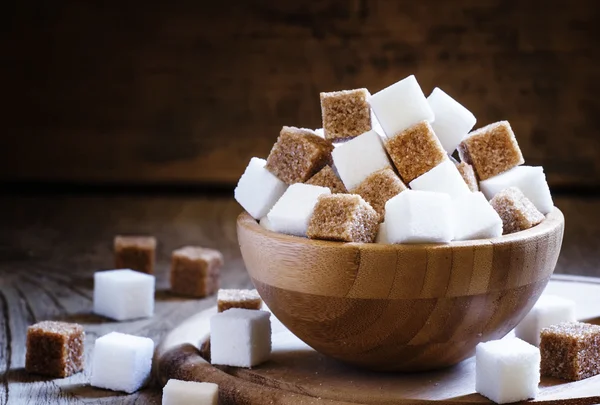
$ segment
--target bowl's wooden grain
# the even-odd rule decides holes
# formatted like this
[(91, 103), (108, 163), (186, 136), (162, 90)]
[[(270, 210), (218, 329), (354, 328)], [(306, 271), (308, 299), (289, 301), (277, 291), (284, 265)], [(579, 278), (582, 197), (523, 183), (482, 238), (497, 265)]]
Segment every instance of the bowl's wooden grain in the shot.
[(261, 296), (278, 319), (297, 336), (318, 351), (340, 360), (375, 370), (415, 371), (439, 368), (455, 364), (469, 356), (479, 342), (502, 337), (512, 329), (532, 307), (546, 285), (556, 265), (564, 233), (564, 217), (556, 207), (541, 224), (529, 230), (493, 239), (461, 242), (447, 244), (391, 245), (344, 243), (313, 240), (275, 233), (265, 229), (245, 212), (238, 217), (237, 228), (241, 252), (248, 271)]

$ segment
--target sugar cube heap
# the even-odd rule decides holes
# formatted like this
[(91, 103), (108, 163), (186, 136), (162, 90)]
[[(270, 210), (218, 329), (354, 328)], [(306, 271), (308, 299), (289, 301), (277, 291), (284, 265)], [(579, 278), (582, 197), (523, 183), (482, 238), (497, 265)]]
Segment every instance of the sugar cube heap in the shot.
[(217, 304), (218, 312), (223, 312), (229, 309), (234, 308), (252, 309), (259, 310), (262, 306), (262, 300), (256, 289), (219, 289), (217, 296)]
[(575, 303), (571, 300), (551, 295), (542, 295), (530, 311), (514, 330), (517, 337), (533, 345), (540, 346), (540, 334), (542, 329), (563, 322), (575, 321)]
[(371, 110), (367, 100), (370, 95), (367, 89), (363, 89), (348, 90), (324, 93), (320, 93), (323, 127), (325, 139), (334, 140), (341, 140), (358, 136), (372, 129), (371, 118)]
[(329, 188), (332, 193), (346, 193), (348, 192), (345, 186), (339, 177), (329, 165), (326, 165), (318, 172), (307, 181), (306, 180), (306, 184), (320, 186)]
[(127, 236), (117, 235), (114, 240), (115, 268), (121, 269), (126, 268), (149, 274), (153, 274), (154, 270), (156, 243), (156, 238), (149, 236)]
[(266, 160), (252, 157), (244, 173), (239, 180), (234, 192), (234, 196), (237, 202), (252, 216), (257, 220), (265, 216), (287, 189), (287, 184), (265, 168), (266, 164)]
[(153, 315), (154, 307), (155, 277), (128, 269), (121, 269), (119, 270), (101, 271), (94, 273), (94, 281), (93, 310), (96, 314), (119, 321), (123, 321), (150, 317)]
[(479, 191), (479, 187), (475, 173), (473, 168), (471, 165), (464, 162), (459, 162), (461, 163), (457, 163), (457, 168), (471, 192), (475, 192)]
[(378, 213), (380, 220), (383, 220), (385, 212), (385, 205), (388, 200), (408, 188), (404, 184), (392, 169), (388, 167), (373, 173), (363, 180), (356, 188), (352, 190), (352, 194), (358, 194)]
[(169, 379), (167, 383), (163, 388), (162, 405), (196, 405), (200, 404), (207, 405), (218, 405), (218, 385), (213, 383), (205, 382), (185, 381), (174, 379)]
[(171, 291), (177, 294), (201, 298), (215, 293), (219, 287), (219, 280), (220, 270), (224, 262), (222, 254), (217, 250), (194, 246), (186, 246), (173, 251), (171, 260), (170, 279)]

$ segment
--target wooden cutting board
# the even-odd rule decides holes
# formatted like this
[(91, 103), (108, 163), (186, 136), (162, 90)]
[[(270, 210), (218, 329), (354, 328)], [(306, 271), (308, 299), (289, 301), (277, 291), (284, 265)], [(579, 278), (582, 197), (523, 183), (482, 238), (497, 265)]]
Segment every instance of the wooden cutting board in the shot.
[[(210, 317), (216, 313), (216, 307), (202, 312), (189, 319), (168, 334), (158, 347), (156, 354), (156, 374), (162, 385), (171, 378), (219, 383), (221, 404), (426, 404), (430, 403), (457, 404), (492, 403), (484, 397), (475, 392), (475, 358), (470, 358), (451, 368), (433, 372), (409, 374), (368, 372), (351, 367), (326, 357), (313, 350), (293, 335), (273, 315), (272, 320), (273, 333), (272, 337), (273, 351), (270, 361), (253, 369), (213, 366), (203, 358), (209, 356), (208, 343)], [(600, 279), (570, 276), (554, 276), (544, 293), (571, 298), (577, 303), (577, 319), (600, 324)], [(600, 375), (578, 382), (569, 382), (552, 378), (542, 378), (538, 397), (529, 403), (590, 405), (600, 403)]]

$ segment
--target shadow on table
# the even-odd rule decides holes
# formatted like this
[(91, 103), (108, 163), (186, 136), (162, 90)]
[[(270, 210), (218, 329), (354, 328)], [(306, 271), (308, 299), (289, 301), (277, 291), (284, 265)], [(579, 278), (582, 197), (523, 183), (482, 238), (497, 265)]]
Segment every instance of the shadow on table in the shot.
[(173, 294), (169, 289), (158, 289), (155, 293), (155, 300), (158, 301), (165, 302), (169, 302), (188, 301), (196, 299), (197, 298), (190, 297), (186, 297), (178, 295)]
[(83, 324), (100, 324), (114, 322), (116, 322), (108, 318), (103, 317), (90, 312), (83, 312), (79, 313), (67, 314), (57, 316), (52, 320), (67, 322)]

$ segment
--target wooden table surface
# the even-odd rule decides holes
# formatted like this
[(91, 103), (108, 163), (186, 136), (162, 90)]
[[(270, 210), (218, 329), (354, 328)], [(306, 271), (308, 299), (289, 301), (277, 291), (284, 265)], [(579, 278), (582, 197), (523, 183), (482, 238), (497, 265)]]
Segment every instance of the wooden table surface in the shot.
[[(199, 300), (174, 297), (168, 293), (168, 269), (171, 251), (183, 245), (192, 244), (221, 249), (226, 263), (221, 276), (221, 286), (230, 288), (251, 286), (241, 259), (236, 237), (235, 220), (241, 209), (229, 195), (118, 195), (114, 196), (61, 194), (47, 195), (27, 194), (4, 196), (0, 199), (0, 404), (77, 404), (82, 403), (117, 404), (160, 404), (160, 387), (152, 386), (130, 396), (89, 387), (90, 369), (66, 379), (49, 379), (27, 374), (24, 370), (26, 327), (35, 322), (48, 319), (65, 320), (84, 324), (86, 332), (86, 362), (90, 359), (90, 348), (97, 337), (114, 330), (151, 337), (157, 343), (171, 329), (186, 318), (215, 304), (215, 297)], [(117, 233), (153, 234), (158, 238), (156, 311), (153, 318), (131, 322), (113, 322), (91, 314), (94, 271), (112, 268), (112, 238)], [(556, 272), (600, 277), (600, 197), (574, 197), (558, 196), (554, 202), (564, 213), (566, 220), (565, 239)]]

